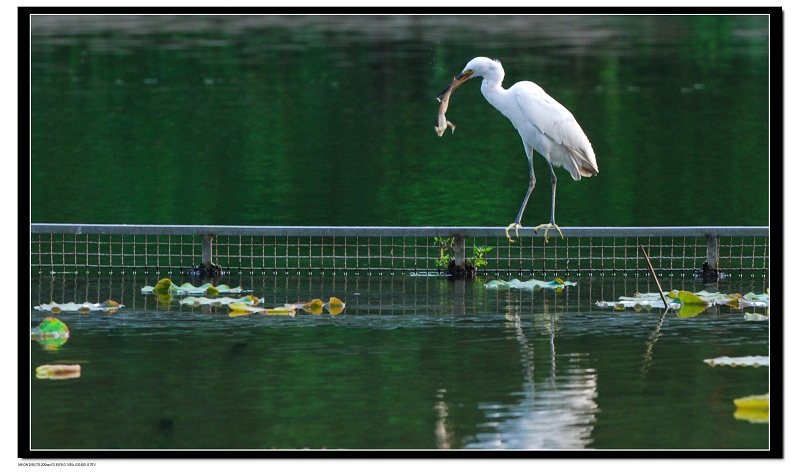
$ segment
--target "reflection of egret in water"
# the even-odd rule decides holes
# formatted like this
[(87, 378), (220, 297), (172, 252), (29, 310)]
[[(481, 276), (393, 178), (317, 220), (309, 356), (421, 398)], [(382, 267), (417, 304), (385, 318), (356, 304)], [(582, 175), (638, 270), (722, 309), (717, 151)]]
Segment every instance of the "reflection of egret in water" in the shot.
[[(474, 439), (466, 441), (465, 447), (487, 449), (501, 448), (516, 449), (578, 449), (587, 447), (592, 441), (591, 435), (598, 406), (594, 400), (597, 393), (597, 376), (593, 369), (575, 367), (556, 369), (556, 351), (555, 340), (556, 324), (553, 314), (544, 314), (542, 318), (546, 323), (545, 331), (549, 334), (550, 354), (550, 374), (545, 381), (537, 381), (534, 376), (535, 364), (534, 348), (523, 330), (518, 310), (514, 307), (515, 313), (506, 316), (510, 323), (520, 347), (520, 361), (524, 371), (523, 389), (520, 393), (521, 398), (516, 404), (486, 404), (479, 406), (485, 410), (488, 421), (480, 426), (490, 431), (476, 434)], [(581, 354), (575, 354), (579, 362)]]
[(443, 397), (446, 392), (446, 389), (440, 388), (437, 393), (437, 403), (435, 404), (435, 408), (437, 415), (435, 434), (438, 449), (447, 449), (451, 448), (453, 434), (447, 422), (448, 416), (448, 407)]

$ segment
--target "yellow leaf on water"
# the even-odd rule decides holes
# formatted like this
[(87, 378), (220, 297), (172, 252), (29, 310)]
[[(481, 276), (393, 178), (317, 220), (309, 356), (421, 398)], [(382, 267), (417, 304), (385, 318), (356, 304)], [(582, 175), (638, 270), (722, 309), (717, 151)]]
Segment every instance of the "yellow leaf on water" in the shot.
[(283, 306), (285, 307), (277, 307), (263, 310), (267, 315), (282, 315), (295, 316), (296, 312), (294, 308)]
[(751, 423), (769, 423), (769, 409), (757, 409), (741, 408), (737, 408), (733, 415), (735, 419), (747, 421)]
[(344, 306), (339, 305), (341, 306), (330, 306), (328, 307), (328, 311), (330, 315), (337, 315), (343, 312), (344, 308)]
[(733, 402), (738, 408), (743, 409), (752, 409), (769, 410), (769, 393), (761, 395), (753, 395), (732, 400)]
[(336, 297), (331, 297), (329, 301), (326, 305), (328, 312), (332, 315), (337, 315), (341, 313), (344, 309), (345, 303)]
[(328, 303), (329, 306), (343, 306), (346, 304), (336, 297), (331, 297)]
[(254, 307), (249, 304), (245, 302), (235, 302), (228, 305), (229, 309), (233, 311), (243, 311), (252, 313), (264, 310), (264, 308)]
[(163, 278), (153, 287), (153, 291), (156, 292), (165, 291), (169, 291), (172, 286), (174, 285), (170, 279), (168, 278)]
[(314, 299), (309, 302), (304, 302), (300, 307), (305, 311), (312, 314), (322, 314), (323, 304), (320, 299)]
[(321, 309), (323, 304), (321, 300), (319, 299), (313, 299), (313, 300), (309, 302), (306, 306), (308, 308), (314, 310), (318, 308), (320, 308)]

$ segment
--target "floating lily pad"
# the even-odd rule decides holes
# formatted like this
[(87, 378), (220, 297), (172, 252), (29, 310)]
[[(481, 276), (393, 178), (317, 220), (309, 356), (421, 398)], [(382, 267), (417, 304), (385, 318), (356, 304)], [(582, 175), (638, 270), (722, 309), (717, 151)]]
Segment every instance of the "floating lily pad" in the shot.
[[(703, 291), (695, 292), (674, 290), (663, 293), (670, 308), (677, 310), (679, 317), (693, 316), (713, 305), (727, 305), (737, 308), (747, 306), (768, 307), (769, 294), (760, 295), (750, 294), (743, 296), (737, 293), (727, 294)], [(660, 294), (656, 293), (638, 293), (633, 297), (620, 296), (618, 301), (597, 301), (595, 306), (613, 308), (618, 310), (627, 308), (642, 309), (656, 308), (661, 309), (666, 308)]]
[(762, 395), (755, 395), (734, 399), (733, 402), (737, 408), (734, 413), (734, 418), (747, 421), (753, 423), (769, 423), (769, 393)]
[(748, 409), (769, 410), (769, 393), (761, 395), (753, 395), (740, 398), (732, 400), (733, 402), (738, 408), (743, 409)]
[(48, 304), (43, 304), (33, 308), (40, 311), (49, 311), (56, 314), (63, 312), (71, 312), (88, 313), (94, 311), (100, 311), (112, 313), (117, 311), (124, 306), (113, 300), (108, 300), (104, 302), (92, 304), (93, 303), (86, 302), (79, 304), (71, 302), (67, 303), (60, 303), (52, 302)]
[[(618, 301), (600, 301), (596, 302), (596, 306), (601, 307), (611, 307), (618, 310), (627, 308), (644, 309), (658, 308), (661, 309), (665, 308), (661, 295), (657, 293), (638, 293), (631, 297), (620, 296)], [(678, 302), (673, 302), (667, 297), (668, 302), (671, 308), (678, 308), (682, 305)]]
[(737, 408), (733, 415), (735, 419), (747, 421), (751, 423), (758, 424), (769, 423), (769, 409), (759, 409), (741, 408)]
[(751, 292), (751, 293), (746, 294), (738, 299), (738, 307), (769, 307), (769, 293), (760, 294), (756, 294)]
[(248, 304), (246, 305), (255, 306), (260, 303), (260, 299), (251, 295), (250, 295), (239, 298), (223, 297), (217, 298), (197, 297), (191, 296), (184, 298), (180, 301), (180, 304), (185, 305), (199, 306), (200, 305), (211, 305), (216, 306), (229, 305), (233, 303)]
[(298, 302), (286, 304), (285, 303), (284, 307), (294, 309), (301, 309), (309, 313), (314, 314), (321, 314), (323, 307), (323, 302), (319, 299), (314, 299), (307, 302)]
[(331, 297), (326, 305), (331, 306), (345, 306), (345, 303), (336, 297)]
[(325, 305), (330, 315), (335, 315), (339, 314), (343, 311), (345, 307), (345, 303), (339, 299), (335, 297), (330, 297), (329, 302)]
[(558, 278), (551, 281), (544, 281), (533, 279), (523, 282), (517, 279), (512, 279), (508, 281), (498, 280), (493, 280), (483, 285), (487, 288), (499, 289), (506, 288), (527, 289), (531, 290), (539, 288), (546, 289), (562, 289), (567, 286), (573, 286), (578, 284), (575, 282), (564, 281)]
[(735, 367), (740, 366), (748, 366), (757, 367), (764, 366), (769, 367), (769, 356), (756, 356), (734, 357), (723, 356), (711, 359), (706, 359), (703, 361), (713, 367), (718, 365)]
[(36, 377), (40, 379), (45, 379), (58, 380), (79, 378), (81, 373), (81, 366), (78, 364), (71, 365), (65, 364), (48, 364), (46, 365), (38, 366), (36, 369)]
[(295, 316), (296, 312), (293, 307), (280, 307), (270, 308), (253, 306), (243, 303), (232, 303), (228, 305), (230, 311), (229, 315), (232, 317), (253, 314), (278, 315)]
[(759, 314), (755, 313), (745, 313), (744, 316), (745, 321), (767, 321), (769, 320), (769, 316)]
[(686, 306), (686, 304), (701, 305), (709, 305), (709, 303), (701, 298), (697, 295), (691, 292), (687, 291), (678, 291), (676, 295), (670, 298), (676, 299)]
[(69, 330), (66, 324), (54, 317), (48, 316), (41, 321), (38, 326), (34, 327), (32, 330), (32, 335), (59, 337), (68, 337), (69, 334)]
[(676, 311), (678, 318), (688, 318), (693, 317), (703, 312), (711, 306), (707, 304), (698, 304), (684, 304), (679, 307)]
[(196, 287), (190, 283), (185, 283), (179, 286), (175, 285), (168, 277), (160, 280), (154, 287), (146, 286), (141, 289), (142, 294), (151, 294), (168, 293), (178, 295), (206, 295), (215, 296), (224, 293), (242, 293), (243, 289), (240, 287), (232, 288), (227, 285), (222, 284), (216, 287), (209, 283)]
[(66, 324), (54, 317), (47, 317), (42, 320), (38, 326), (34, 327), (31, 331), (31, 339), (38, 342), (47, 350), (54, 350), (65, 344), (69, 337), (69, 330)]
[(321, 314), (324, 308), (332, 315), (340, 314), (345, 309), (345, 303), (336, 297), (331, 297), (328, 302), (323, 302), (319, 299), (314, 299), (310, 301), (304, 302), (287, 303), (284, 306), (289, 308), (300, 309), (308, 313), (315, 314)]

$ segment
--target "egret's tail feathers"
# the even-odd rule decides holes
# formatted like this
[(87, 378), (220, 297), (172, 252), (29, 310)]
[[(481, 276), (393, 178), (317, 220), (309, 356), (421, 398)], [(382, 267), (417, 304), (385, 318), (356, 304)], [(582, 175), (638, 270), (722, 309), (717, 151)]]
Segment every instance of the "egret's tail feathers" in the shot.
[(590, 147), (588, 150), (567, 148), (569, 149), (569, 156), (572, 162), (570, 172), (574, 180), (580, 180), (581, 177), (591, 177), (597, 175), (599, 172), (593, 151)]
[(591, 177), (596, 175), (600, 172), (595, 168), (580, 168), (579, 171), (580, 175), (584, 177)]

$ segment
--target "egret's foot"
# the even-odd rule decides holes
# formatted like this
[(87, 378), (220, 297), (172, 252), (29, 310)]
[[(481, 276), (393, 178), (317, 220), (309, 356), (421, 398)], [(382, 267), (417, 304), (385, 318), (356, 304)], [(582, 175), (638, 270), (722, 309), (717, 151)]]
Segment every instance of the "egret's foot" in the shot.
[(521, 227), (520, 223), (514, 222), (507, 227), (505, 231), (509, 242), (515, 242), (515, 240), (510, 237), (509, 232), (511, 229), (515, 229), (516, 237), (520, 237), (518, 232)]
[(564, 238), (563, 234), (560, 229), (559, 226), (554, 223), (546, 223), (548, 224), (543, 224), (538, 226), (534, 228), (534, 232), (538, 234), (538, 230), (544, 227), (545, 229), (544, 238), (546, 244), (548, 241), (548, 233), (549, 229), (554, 228), (558, 231), (561, 236), (562, 240)]

